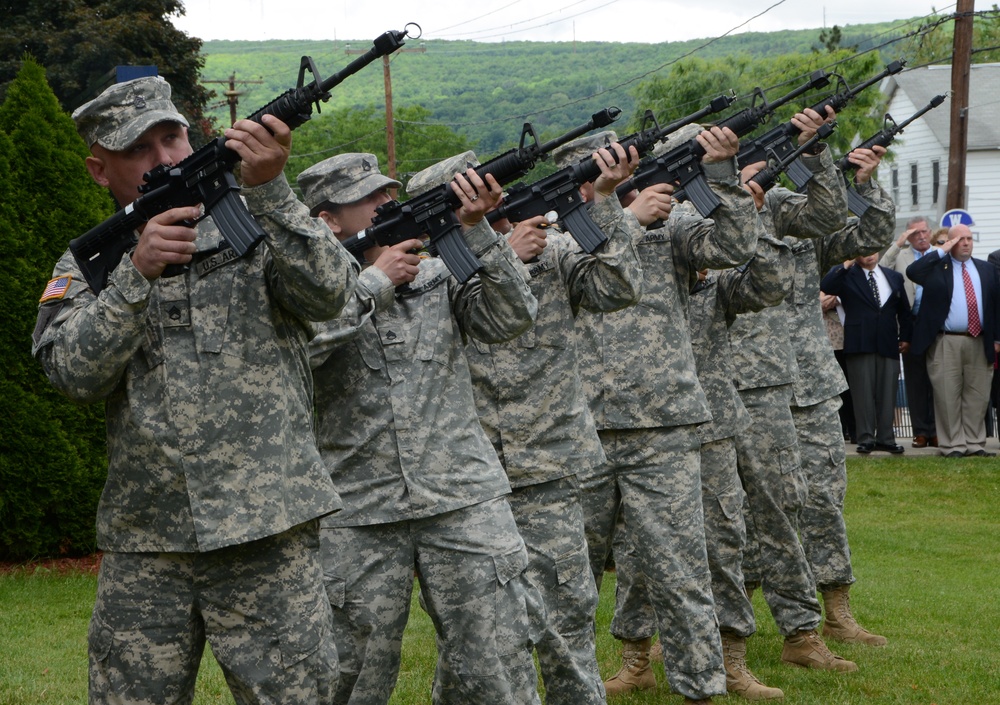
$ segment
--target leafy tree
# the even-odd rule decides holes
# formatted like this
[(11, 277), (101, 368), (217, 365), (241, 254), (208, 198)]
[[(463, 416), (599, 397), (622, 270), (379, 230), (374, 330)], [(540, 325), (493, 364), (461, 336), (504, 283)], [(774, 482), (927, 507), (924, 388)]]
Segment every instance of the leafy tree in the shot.
[(199, 52), (202, 42), (176, 29), (169, 20), (171, 16), (183, 14), (182, 0), (0, 0), (0, 90), (8, 84), (18, 72), (21, 56), (28, 52), (47, 68), (48, 81), (63, 108), (69, 112), (97, 94), (109, 83), (108, 72), (118, 65), (156, 65), (160, 74), (171, 83), (177, 105), (194, 126), (192, 141), (200, 144), (212, 131), (212, 122), (205, 117), (205, 107), (212, 94), (199, 83), (199, 73), (205, 63)]
[[(913, 66), (937, 63), (950, 63), (953, 49), (954, 21), (951, 14), (942, 14), (936, 13), (926, 19), (917, 32), (904, 45), (904, 55)], [(1000, 61), (1000, 8), (994, 3), (991, 10), (977, 13), (973, 21), (973, 63), (984, 63)]]
[[(744, 99), (733, 106), (722, 118), (750, 104), (747, 98), (756, 87), (761, 87), (769, 99), (774, 100), (806, 81), (812, 71), (822, 68), (840, 74), (849, 86), (855, 86), (884, 69), (878, 56), (872, 52), (855, 58), (849, 50), (839, 50), (831, 54), (790, 54), (765, 58), (744, 56), (727, 59), (706, 60), (690, 58), (676, 64), (669, 73), (642, 83), (635, 91), (636, 103), (640, 109), (652, 109), (661, 125), (694, 112), (705, 105), (712, 97), (732, 89)], [(863, 92), (838, 115), (838, 128), (827, 141), (835, 155), (846, 153), (857, 135), (868, 136), (880, 128), (884, 98), (875, 85)], [(843, 87), (831, 80), (831, 84), (812, 95), (807, 95), (782, 106), (758, 132), (762, 132), (790, 118), (798, 111), (820, 101), (834, 91), (842, 91)], [(642, 116), (638, 109), (632, 120), (633, 128), (637, 127)]]
[[(293, 152), (285, 170), (290, 183), (294, 184), (296, 175), (313, 164), (340, 153), (349, 152), (367, 152), (377, 155), (382, 173), (388, 173), (386, 131), (384, 110), (370, 106), (365, 108), (350, 108), (326, 112), (307, 123), (293, 133)], [(469, 140), (443, 125), (430, 123), (431, 112), (420, 106), (407, 106), (396, 109), (394, 128), (396, 142), (397, 176), (405, 184), (412, 175), (433, 164), (455, 154), (472, 148)]]
[(64, 553), (85, 553), (93, 550), (96, 506), (106, 467), (103, 410), (102, 405), (76, 406), (54, 391), (30, 352), (39, 296), (70, 239), (108, 217), (113, 209), (109, 195), (92, 181), (83, 164), (88, 151), (46, 81), (44, 68), (32, 59), (25, 58), (0, 107), (0, 171), (8, 176), (0, 181), (0, 295), (5, 303), (0, 312), (0, 393), (6, 404), (6, 420), (0, 432), (0, 557), (17, 558)]
[(830, 30), (824, 29), (820, 32), (818, 39), (821, 46), (820, 48), (813, 47), (813, 51), (819, 53), (823, 48), (829, 53), (834, 53), (841, 49), (848, 49), (851, 51), (857, 51), (857, 45), (845, 44), (845, 38), (839, 25), (834, 25)]

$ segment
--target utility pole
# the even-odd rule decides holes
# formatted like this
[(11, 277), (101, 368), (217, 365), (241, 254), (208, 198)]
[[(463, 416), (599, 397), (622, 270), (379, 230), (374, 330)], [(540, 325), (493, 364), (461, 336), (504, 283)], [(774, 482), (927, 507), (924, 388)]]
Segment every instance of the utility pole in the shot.
[[(244, 93), (236, 90), (236, 81), (235, 72), (226, 80), (204, 80), (203, 83), (208, 84), (228, 84), (228, 89), (222, 93), (226, 98), (230, 108), (231, 125), (237, 121), (237, 113), (238, 97)], [(257, 84), (263, 84), (263, 80), (242, 80), (238, 83), (242, 85)]]
[(974, 0), (958, 0), (955, 14), (952, 65), (951, 69), (950, 130), (948, 181), (946, 197), (946, 209), (965, 208), (966, 177), (966, 164), (968, 137), (968, 120), (969, 88), (973, 31), (973, 22)]
[[(382, 55), (386, 112), (387, 151), (387, 174), (389, 178), (396, 179), (395, 137), (392, 101), (392, 91), (390, 65), (390, 55)], [(404, 53), (425, 53), (425, 46), (413, 48), (401, 48), (396, 50), (393, 54)], [(348, 47), (344, 50), (346, 54), (363, 54), (369, 50), (355, 50)]]

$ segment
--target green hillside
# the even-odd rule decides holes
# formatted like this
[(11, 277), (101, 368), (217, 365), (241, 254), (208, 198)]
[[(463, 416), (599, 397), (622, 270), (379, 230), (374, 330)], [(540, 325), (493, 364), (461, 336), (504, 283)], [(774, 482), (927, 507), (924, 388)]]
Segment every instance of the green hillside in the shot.
[[(668, 71), (672, 63), (689, 54), (707, 59), (741, 54), (755, 56), (810, 52), (819, 45), (820, 29), (740, 34), (715, 40), (706, 39), (652, 45), (635, 43), (553, 43), (531, 42), (486, 43), (436, 40), (407, 42), (406, 51), (394, 55), (390, 63), (394, 108), (419, 105), (430, 111), (432, 121), (448, 125), (473, 142), (481, 154), (488, 155), (508, 146), (519, 136), (523, 121), (531, 121), (543, 138), (563, 132), (587, 120), (592, 113), (611, 104), (622, 108), (625, 116), (616, 127), (622, 135), (629, 130), (624, 123), (635, 113), (634, 89), (644, 80)], [(223, 81), (235, 74), (240, 92), (237, 116), (247, 115), (295, 84), (301, 55), (311, 55), (322, 77), (338, 72), (370, 46), (373, 38), (347, 41), (209, 41), (204, 44), (204, 80)], [(334, 89), (329, 108), (371, 107), (384, 110), (383, 66), (378, 60)], [(842, 46), (856, 46), (861, 50), (880, 45), (914, 27), (902, 21), (843, 27)], [(229, 124), (229, 107), (221, 98), (212, 111), (221, 124)], [(225, 84), (210, 84), (221, 97)], [(240, 84), (240, 80), (263, 82)]]

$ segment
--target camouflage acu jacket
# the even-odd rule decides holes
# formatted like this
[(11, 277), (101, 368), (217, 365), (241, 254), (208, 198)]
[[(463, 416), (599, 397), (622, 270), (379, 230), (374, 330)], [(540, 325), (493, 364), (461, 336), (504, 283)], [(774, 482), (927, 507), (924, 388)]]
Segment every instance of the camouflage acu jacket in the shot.
[[(824, 236), (844, 226), (847, 218), (846, 190), (840, 173), (834, 166), (827, 148), (817, 156), (803, 157), (803, 162), (814, 174), (804, 194), (793, 192), (781, 187), (776, 187), (767, 192), (760, 216), (767, 232), (778, 238), (810, 239)], [(795, 352), (790, 342), (791, 332), (790, 316), (787, 301), (778, 306), (738, 316), (730, 328), (739, 390), (790, 384), (797, 380), (798, 372)], [(788, 281), (789, 292), (795, 283)]]
[[(56, 266), (54, 274), (74, 277), (65, 297), (41, 304), (33, 351), (53, 384), (73, 400), (106, 403), (109, 467), (97, 515), (98, 544), (104, 550), (139, 552), (184, 552), (207, 551), (272, 535), (341, 507), (315, 444), (312, 417), (312, 383), (307, 359), (307, 320), (335, 317), (353, 292), (356, 280), (350, 256), (295, 198), (282, 176), (272, 182), (244, 191), (248, 206), (268, 233), (263, 245), (240, 259), (228, 250), (196, 260), (184, 275), (147, 282), (126, 256), (113, 272), (105, 289), (95, 298), (68, 252)], [(216, 248), (222, 237), (209, 219), (198, 226), (198, 251)]]
[(373, 266), (361, 273), (357, 294), (337, 320), (317, 325), (311, 349), (316, 391), (317, 434), (324, 461), (345, 504), (343, 511), (325, 520), (331, 526), (359, 526), (423, 518), (465, 507), (509, 493), (510, 485), (477, 416), (465, 346), (468, 338), (496, 344), (515, 337), (531, 327), (538, 306), (525, 280), (526, 272), (509, 245), (483, 222), (464, 234), (485, 268), (462, 286), (437, 258), (422, 260), (418, 275), (405, 293), (397, 293), (386, 276)]
[(570, 235), (554, 231), (547, 236), (547, 245), (535, 263), (528, 264), (531, 289), (539, 303), (535, 326), (508, 343), (494, 344), (473, 340), (467, 351), (475, 389), (475, 399), (481, 423), (503, 463), (512, 486), (517, 487), (560, 479), (605, 462), (604, 454), (580, 380), (578, 355), (574, 332), (574, 318), (578, 311), (615, 311), (639, 300), (642, 275), (631, 231), (638, 226), (630, 212), (624, 211), (616, 198), (609, 198), (592, 208), (591, 216), (609, 239), (593, 256), (583, 252)]
[(700, 423), (711, 418), (707, 401), (698, 381), (687, 319), (688, 296), (700, 269), (730, 267), (746, 262), (754, 254), (757, 237), (762, 231), (751, 197), (738, 185), (734, 161), (706, 165), (705, 172), (712, 187), (722, 201), (710, 220), (702, 218), (688, 203), (675, 206), (664, 228), (634, 233), (643, 273), (642, 297), (637, 305), (612, 313), (581, 313), (576, 321), (580, 344), (581, 375), (598, 430), (668, 427)]
[(693, 347), (699, 380), (708, 400), (713, 419), (698, 426), (699, 438), (703, 444), (737, 435), (749, 425), (751, 420), (735, 387), (736, 374), (727, 325), (739, 314), (778, 305), (786, 295), (786, 284), (792, 272), (792, 255), (788, 246), (766, 234), (758, 240), (756, 254), (746, 266), (710, 273), (706, 279), (694, 288), (689, 303), (689, 317)]
[(870, 180), (858, 187), (858, 192), (872, 204), (861, 220), (852, 216), (846, 226), (833, 233), (810, 240), (784, 239), (795, 255), (795, 271), (792, 290), (786, 299), (789, 316), (791, 338), (799, 374), (793, 385), (793, 406), (808, 407), (836, 396), (848, 388), (842, 369), (836, 359), (827, 333), (819, 300), (820, 280), (831, 267), (858, 256), (870, 254), (886, 247), (892, 239), (895, 225), (895, 206), (885, 191)]

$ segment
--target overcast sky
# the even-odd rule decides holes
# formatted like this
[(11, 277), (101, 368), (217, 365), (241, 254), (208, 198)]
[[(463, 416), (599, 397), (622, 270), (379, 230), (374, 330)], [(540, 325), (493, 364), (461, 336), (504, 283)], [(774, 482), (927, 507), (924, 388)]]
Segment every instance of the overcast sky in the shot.
[(934, 5), (940, 13), (953, 11), (956, 4), (945, 0), (934, 3), (927, 0), (735, 0), (579, 0), (383, 0), (184, 0), (186, 15), (173, 21), (185, 33), (203, 39), (257, 40), (274, 39), (372, 39), (388, 29), (401, 29), (410, 21), (422, 26), (424, 38), (487, 41), (573, 41), (659, 42), (718, 36), (730, 31), (770, 31), (889, 21), (931, 14)]

